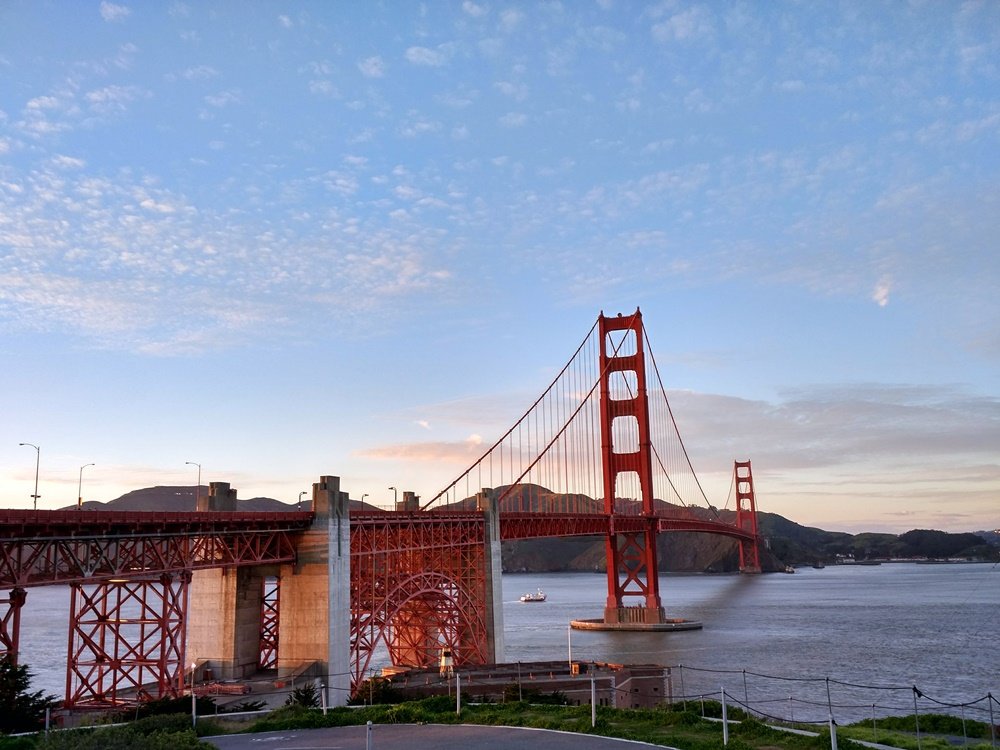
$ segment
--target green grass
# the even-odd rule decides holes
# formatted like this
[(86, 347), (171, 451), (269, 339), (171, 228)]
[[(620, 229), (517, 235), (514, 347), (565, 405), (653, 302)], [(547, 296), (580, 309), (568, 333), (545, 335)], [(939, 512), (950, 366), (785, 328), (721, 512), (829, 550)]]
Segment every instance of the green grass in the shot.
[[(920, 740), (919, 750), (953, 750), (957, 746), (946, 738), (968, 739), (958, 746), (965, 750), (991, 750), (990, 728), (987, 723), (967, 719), (963, 725), (962, 718), (941, 714), (920, 714), (919, 719)], [(874, 728), (870, 720), (839, 728), (838, 735), (855, 739), (889, 745), (907, 750), (918, 750), (917, 734), (917, 722), (914, 715), (898, 717), (885, 717), (876, 720)]]
[[(28, 738), (0, 738), (0, 750), (68, 750), (152, 748), (166, 750), (183, 750), (208, 747), (198, 740), (210, 734), (267, 731), (372, 724), (474, 724), (538, 728), (614, 737), (691, 750), (829, 750), (830, 734), (822, 727), (814, 738), (776, 730), (732, 707), (729, 711), (730, 719), (741, 722), (730, 726), (728, 747), (723, 745), (722, 723), (702, 719), (700, 712), (684, 710), (681, 705), (651, 709), (619, 709), (598, 707), (595, 726), (591, 726), (591, 707), (547, 705), (524, 702), (466, 704), (458, 717), (453, 697), (441, 696), (415, 701), (354, 708), (331, 708), (327, 714), (298, 705), (285, 706), (248, 725), (227, 721), (223, 715), (199, 722), (197, 736), (190, 730), (188, 714), (152, 716), (121, 728), (107, 728), (83, 732), (62, 732)], [(954, 750), (954, 746), (932, 734), (962, 736), (961, 720), (946, 716), (920, 715), (921, 750)], [(895, 719), (882, 718), (877, 722), (878, 742), (907, 750), (917, 750), (912, 717)], [(872, 741), (872, 728), (869, 721), (838, 728), (838, 750), (863, 750), (850, 738)], [(989, 750), (989, 726), (971, 721), (966, 723), (966, 734), (970, 739), (970, 750)], [(705, 702), (706, 716), (722, 714), (718, 703)]]
[[(601, 735), (693, 750), (724, 750), (722, 724), (703, 720), (698, 713), (668, 707), (653, 709), (627, 709), (597, 708), (595, 726), (591, 727), (591, 710), (589, 706), (563, 706), (530, 704), (526, 702), (492, 703), (464, 706), (460, 718), (455, 712), (454, 700), (446, 696), (392, 705), (379, 705), (356, 709), (339, 708), (330, 710), (327, 715), (294, 707), (283, 708), (257, 721), (245, 731), (253, 732), (312, 727), (393, 723), (476, 724), (525, 727)], [(734, 709), (731, 713), (734, 719), (743, 719), (742, 723), (731, 725), (728, 750), (827, 750), (830, 746), (828, 734), (813, 738), (774, 730)], [(706, 713), (722, 711), (706, 702)], [(839, 745), (848, 750), (853, 744), (848, 741)]]

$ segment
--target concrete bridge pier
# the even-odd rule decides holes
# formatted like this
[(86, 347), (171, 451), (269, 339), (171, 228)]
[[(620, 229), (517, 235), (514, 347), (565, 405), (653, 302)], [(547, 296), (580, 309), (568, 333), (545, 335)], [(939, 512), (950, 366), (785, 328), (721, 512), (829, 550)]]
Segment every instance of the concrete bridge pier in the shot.
[[(345, 704), (350, 694), (350, 529), (347, 494), (339, 490), (339, 477), (323, 476), (313, 487), (314, 524), (304, 532), (298, 546), (298, 560), (293, 564), (194, 571), (190, 589), (186, 663), (211, 668), (216, 679), (246, 679), (258, 672), (261, 655), (262, 612), (264, 607), (264, 582), (277, 577), (280, 594), (278, 610), (277, 666), (278, 678), (294, 676), (316, 677), (329, 687), (330, 706)], [(200, 499), (198, 511), (236, 511), (236, 491), (225, 482), (212, 482), (208, 496)]]
[(312, 663), (318, 664), (318, 677), (328, 686), (329, 706), (344, 705), (350, 696), (351, 682), (350, 637), (350, 527), (348, 494), (340, 491), (340, 477), (324, 476), (313, 487), (312, 506), (315, 516), (312, 527), (305, 532), (298, 545), (297, 563), (281, 566), (278, 653), (277, 665), (280, 676), (294, 675)]
[[(216, 679), (245, 679), (257, 672), (260, 656), (260, 632), (263, 584), (265, 578), (277, 575), (277, 566), (256, 566), (225, 569), (194, 570), (189, 590), (189, 596), (185, 669), (194, 663), (211, 669)], [(237, 491), (224, 482), (211, 482), (208, 496), (199, 497), (197, 511), (202, 512), (236, 512)], [(206, 677), (203, 670), (198, 675), (202, 680)]]

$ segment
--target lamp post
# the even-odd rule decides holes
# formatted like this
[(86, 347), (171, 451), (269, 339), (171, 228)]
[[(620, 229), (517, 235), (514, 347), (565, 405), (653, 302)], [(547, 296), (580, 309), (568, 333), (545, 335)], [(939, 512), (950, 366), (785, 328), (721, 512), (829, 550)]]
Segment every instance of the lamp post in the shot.
[(82, 508), (82, 474), (85, 467), (97, 465), (94, 463), (89, 463), (80, 467), (79, 475), (78, 492), (78, 510)]
[(297, 509), (301, 511), (301, 504), (303, 495), (309, 494), (306, 492), (308, 491), (300, 491), (298, 497)]
[(395, 493), (394, 494), (394, 502), (393, 509), (395, 510), (397, 506), (398, 502), (398, 492), (396, 487), (392, 486), (391, 486), (387, 488)]
[(367, 493), (363, 493), (360, 500), (360, 503), (363, 504), (366, 497), (370, 495)]
[(196, 489), (196, 506), (195, 510), (197, 510), (200, 497), (201, 471), (201, 464), (196, 462), (186, 461), (185, 464), (188, 465), (193, 465), (197, 466), (198, 472), (197, 482)]
[(33, 498), (33, 509), (37, 511), (37, 502), (40, 496), (38, 493), (38, 482), (40, 458), (40, 447), (34, 444), (22, 442), (18, 446), (28, 446), (33, 447), (36, 451), (36, 462), (35, 485), (34, 493), (31, 497)]

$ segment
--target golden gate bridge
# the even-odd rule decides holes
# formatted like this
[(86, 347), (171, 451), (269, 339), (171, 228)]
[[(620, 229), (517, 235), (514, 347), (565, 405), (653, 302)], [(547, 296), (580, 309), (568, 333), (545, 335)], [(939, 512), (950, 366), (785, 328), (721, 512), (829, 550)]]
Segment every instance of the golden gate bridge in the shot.
[[(500, 541), (587, 535), (605, 538), (608, 594), (598, 626), (616, 629), (672, 629), (680, 622), (666, 616), (659, 592), (657, 544), (661, 532), (704, 532), (734, 538), (741, 572), (760, 572), (756, 505), (750, 461), (734, 462), (735, 511), (719, 514), (705, 496), (682, 441), (638, 310), (629, 315), (601, 316), (548, 388), (480, 458), (424, 505), (410, 492), (389, 512), (350, 502), (337, 477), (322, 477), (313, 487), (312, 510), (271, 513), (236, 512), (236, 491), (216, 481), (193, 513), (0, 510), (0, 653), (16, 661), (20, 642), (20, 614), (31, 586), (71, 585), (65, 707), (107, 707), (184, 693), (187, 673), (207, 664), (222, 678), (241, 679), (265, 669), (290, 674), (310, 663), (347, 693), (358, 689), (378, 649), (385, 647), (394, 666), (434, 666), (445, 649), (457, 665), (503, 662)], [(703, 504), (697, 513), (688, 502), (692, 496)]]

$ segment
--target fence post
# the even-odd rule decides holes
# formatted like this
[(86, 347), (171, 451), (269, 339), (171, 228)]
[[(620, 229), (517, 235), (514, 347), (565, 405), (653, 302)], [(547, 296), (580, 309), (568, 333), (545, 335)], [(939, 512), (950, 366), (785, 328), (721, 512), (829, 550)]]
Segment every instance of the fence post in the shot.
[(993, 709), (993, 703), (994, 699), (992, 693), (988, 693), (988, 701), (990, 722), (991, 742), (991, 747), (996, 748), (996, 736)]
[(327, 691), (327, 686), (323, 683), (321, 683), (321, 692), (320, 692), (322, 711), (324, 716), (327, 715), (328, 706)]
[(921, 745), (918, 708), (917, 701), (917, 697), (921, 694), (917, 687), (913, 685), (913, 695), (914, 713), (916, 733), (917, 750), (921, 750)]
[(721, 694), (722, 721), (723, 727), (723, 744), (728, 745), (729, 732), (728, 731), (727, 709), (726, 702), (726, 693), (724, 687), (721, 687)]
[(834, 719), (831, 714), (829, 721), (831, 740), (831, 750), (838, 750), (837, 739), (837, 727), (836, 723)]
[(460, 673), (456, 672), (456, 714), (460, 716), (461, 714), (461, 690)]
[(678, 665), (680, 673), (680, 683), (682, 694), (683, 711), (686, 711), (686, 693), (684, 685), (683, 670), (683, 665)]
[(876, 705), (874, 702), (872, 705), (872, 714), (873, 736), (873, 742), (877, 742), (877, 734), (876, 715), (875, 713), (876, 709)]
[(596, 727), (596, 683), (594, 674), (591, 671), (591, 720), (592, 728)]
[(748, 690), (746, 676), (746, 671), (744, 668), (742, 671), (743, 678), (744, 692), (745, 701), (744, 702), (747, 711), (749, 712), (749, 703)]
[(829, 676), (825, 678), (826, 685), (826, 689), (828, 700), (828, 713), (830, 721), (833, 722), (834, 718), (833, 714), (832, 701), (830, 687), (830, 681)]

